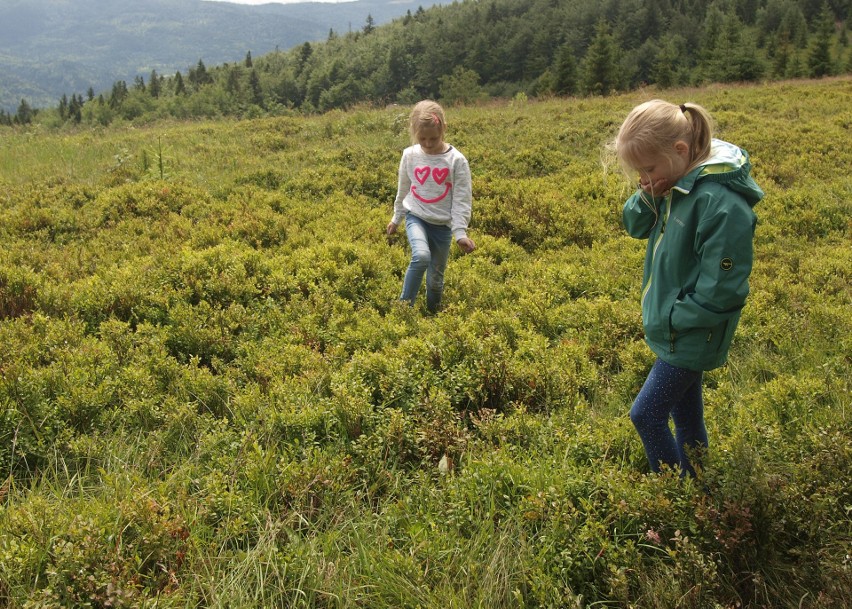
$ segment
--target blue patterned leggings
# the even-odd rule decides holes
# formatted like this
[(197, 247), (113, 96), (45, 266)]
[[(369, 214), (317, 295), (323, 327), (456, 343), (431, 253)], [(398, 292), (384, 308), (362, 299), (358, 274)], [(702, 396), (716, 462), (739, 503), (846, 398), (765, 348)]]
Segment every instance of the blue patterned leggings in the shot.
[[(657, 359), (630, 410), (630, 417), (641, 438), (651, 469), (658, 473), (663, 465), (680, 469), (682, 475), (696, 475), (689, 457), (699, 458), (701, 452), (707, 448), (708, 440), (704, 419), (702, 389), (702, 372), (679, 368)], [(674, 421), (674, 436), (669, 426), (669, 417)]]

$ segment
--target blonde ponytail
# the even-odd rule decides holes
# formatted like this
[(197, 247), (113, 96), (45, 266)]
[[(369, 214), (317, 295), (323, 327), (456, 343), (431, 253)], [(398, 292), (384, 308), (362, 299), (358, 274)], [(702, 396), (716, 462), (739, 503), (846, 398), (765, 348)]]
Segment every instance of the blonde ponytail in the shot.
[(633, 169), (639, 167), (649, 158), (661, 157), (671, 159), (675, 153), (674, 144), (678, 141), (684, 141), (689, 145), (690, 161), (687, 171), (696, 167), (709, 157), (711, 142), (713, 135), (713, 123), (709, 114), (702, 106), (692, 103), (677, 105), (659, 99), (655, 99), (636, 106), (622, 124), (614, 143), (617, 158), (623, 167)]

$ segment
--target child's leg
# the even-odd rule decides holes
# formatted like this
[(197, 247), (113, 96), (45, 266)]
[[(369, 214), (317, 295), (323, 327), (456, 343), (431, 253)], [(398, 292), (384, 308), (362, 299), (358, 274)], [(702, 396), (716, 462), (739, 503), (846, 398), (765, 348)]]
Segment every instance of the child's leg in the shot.
[(678, 448), (678, 444), (669, 427), (669, 419), (673, 410), (680, 405), (690, 389), (698, 382), (699, 391), (702, 373), (676, 367), (658, 359), (652, 368), (645, 383), (631, 408), (630, 417), (641, 438), (651, 469), (656, 472), (660, 471), (662, 465), (680, 468), (682, 451)]
[(431, 262), (431, 254), (427, 236), (426, 222), (409, 213), (406, 217), (406, 233), (411, 252), (411, 260), (405, 276), (400, 300), (407, 301), (413, 306), (417, 294), (423, 281), (423, 277)]
[(680, 456), (681, 467), (684, 472), (694, 476), (695, 471), (690, 460), (691, 455), (696, 464), (700, 464), (702, 454), (708, 446), (708, 438), (705, 425), (702, 390), (702, 377), (699, 373), (697, 380), (690, 385), (679, 402), (675, 406), (671, 412), (675, 427), (675, 437)]
[(426, 299), (427, 309), (431, 312), (437, 312), (441, 302), (444, 284), (444, 274), (448, 261), (452, 240), (452, 231), (448, 226), (429, 225), (427, 231), (431, 254), (431, 262), (428, 267), (426, 275)]

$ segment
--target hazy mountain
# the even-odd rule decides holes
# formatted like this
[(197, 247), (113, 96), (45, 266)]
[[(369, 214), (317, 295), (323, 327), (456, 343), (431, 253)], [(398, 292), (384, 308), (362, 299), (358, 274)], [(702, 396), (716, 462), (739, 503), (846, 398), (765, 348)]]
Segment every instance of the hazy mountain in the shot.
[(0, 0), (0, 108), (14, 112), (23, 97), (34, 107), (55, 106), (62, 95), (85, 94), (90, 86), (96, 93), (109, 89), (116, 80), (126, 80), (129, 85), (138, 74), (148, 78), (152, 70), (165, 75), (187, 70), (201, 59), (208, 66), (244, 60), (248, 51), (256, 57), (279, 48), (285, 50), (304, 42), (326, 39), (331, 28), (338, 33), (362, 29), (370, 15), (376, 25), (439, 2), (432, 0), (360, 0), (338, 3), (269, 4), (256, 6), (198, 0)]

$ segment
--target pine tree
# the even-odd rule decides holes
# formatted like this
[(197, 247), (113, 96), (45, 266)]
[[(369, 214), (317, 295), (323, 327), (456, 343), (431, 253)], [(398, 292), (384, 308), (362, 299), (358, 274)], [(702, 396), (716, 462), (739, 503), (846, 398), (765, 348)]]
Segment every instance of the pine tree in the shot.
[(259, 78), (255, 70), (251, 70), (249, 78), (249, 89), (251, 94), (251, 98), (250, 100), (252, 104), (263, 107), (264, 103), (263, 93)]
[(447, 104), (469, 103), (478, 101), (485, 98), (485, 93), (480, 84), (480, 79), (477, 73), (460, 65), (455, 67), (451, 75), (447, 75), (440, 78), (440, 97)]
[(225, 81), (225, 90), (232, 95), (239, 95), (241, 88), (241, 82), (240, 80), (241, 72), (239, 67), (235, 65), (227, 70), (227, 77)]
[(718, 81), (723, 80), (724, 59), (720, 50), (724, 45), (724, 37), (723, 33), (725, 20), (725, 15), (715, 3), (708, 8), (704, 21), (699, 57), (700, 75), (699, 79), (705, 79), (711, 81)]
[(558, 52), (556, 60), (554, 82), (554, 92), (559, 95), (570, 95), (574, 93), (576, 88), (577, 74), (577, 65), (572, 45), (566, 43), (561, 46)]
[(68, 106), (68, 117), (74, 122), (79, 124), (82, 119), (82, 113), (83, 101), (82, 96), (79, 97), (75, 94), (72, 96)]
[(116, 109), (120, 107), (128, 95), (128, 89), (124, 80), (114, 82), (109, 100), (109, 108)]
[(308, 60), (311, 56), (313, 52), (313, 48), (309, 42), (305, 42), (300, 49), (297, 60), (296, 75), (301, 74)]
[(161, 83), (160, 78), (156, 72), (156, 70), (152, 70), (149, 78), (149, 82), (148, 91), (152, 98), (159, 98), (161, 91)]
[(671, 88), (675, 83), (675, 73), (678, 56), (678, 53), (674, 38), (666, 38), (660, 46), (657, 51), (652, 69), (651, 77), (656, 84), (662, 88)]
[(581, 89), (589, 95), (606, 95), (620, 87), (618, 56), (618, 50), (613, 37), (606, 22), (601, 19), (596, 27), (595, 37), (589, 47), (583, 63), (583, 68), (581, 78)]
[(787, 73), (788, 66), (791, 56), (791, 50), (789, 42), (784, 41), (777, 48), (774, 55), (772, 65), (772, 76), (778, 78), (784, 78)]
[(200, 58), (194, 70), (192, 67), (189, 71), (188, 79), (191, 85), (195, 86), (197, 88), (213, 82), (213, 77), (209, 74), (203, 61)]
[(15, 118), (16, 123), (23, 125), (31, 123), (34, 115), (33, 109), (25, 99), (21, 99)]
[(176, 96), (180, 95), (184, 95), (186, 91), (184, 81), (180, 71), (175, 73), (174, 82), (174, 92)]
[(834, 30), (833, 16), (827, 3), (824, 3), (816, 25), (816, 32), (814, 42), (808, 57), (809, 76), (817, 78), (833, 74), (833, 65), (831, 55), (831, 41)]
[(757, 50), (751, 37), (744, 36), (742, 23), (735, 14), (728, 14), (724, 19), (722, 32), (717, 45), (716, 52), (717, 57), (711, 65), (715, 68), (713, 80), (726, 82), (755, 80), (764, 74), (764, 67), (757, 55)]
[(244, 64), (246, 68), (251, 68), (253, 67), (253, 63), (251, 53), (252, 52), (248, 51), (245, 60)]

